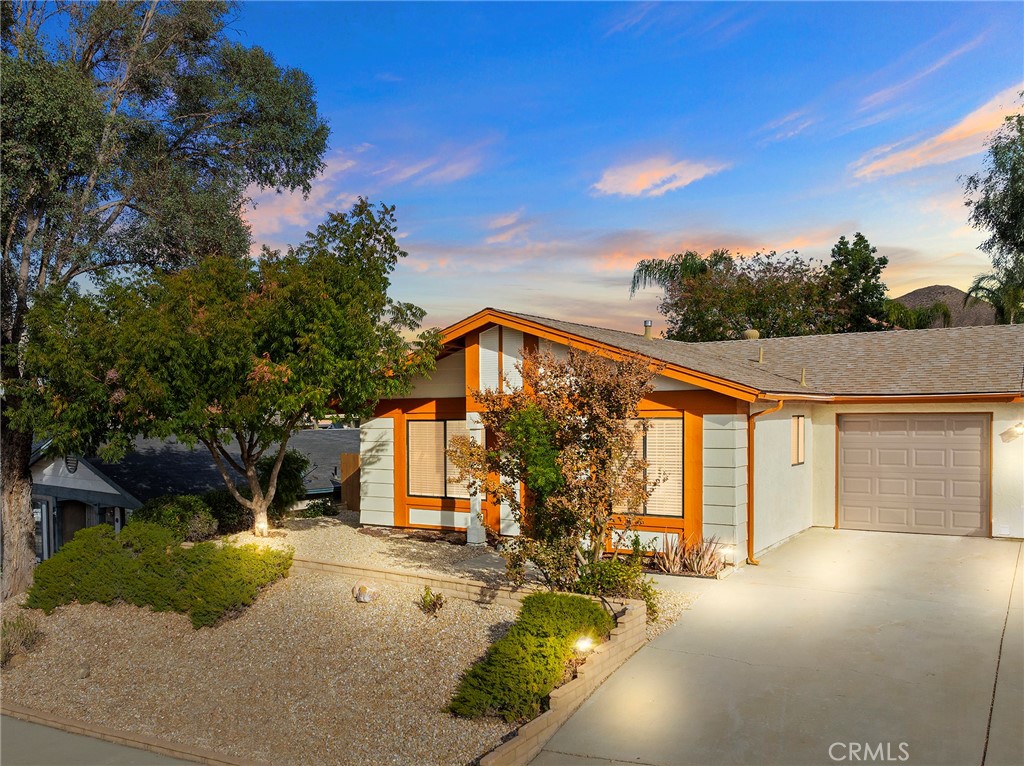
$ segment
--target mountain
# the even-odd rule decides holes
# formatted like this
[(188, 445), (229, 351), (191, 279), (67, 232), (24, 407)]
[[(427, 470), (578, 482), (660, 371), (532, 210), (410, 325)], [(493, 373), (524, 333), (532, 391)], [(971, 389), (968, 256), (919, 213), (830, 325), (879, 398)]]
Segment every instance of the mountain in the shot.
[[(894, 299), (909, 308), (917, 309), (929, 306), (938, 301), (946, 304), (950, 309), (952, 321), (950, 326), (954, 327), (995, 325), (995, 308), (984, 302), (964, 307), (965, 292), (949, 285), (933, 285), (921, 288)], [(941, 317), (931, 326), (942, 327)]]

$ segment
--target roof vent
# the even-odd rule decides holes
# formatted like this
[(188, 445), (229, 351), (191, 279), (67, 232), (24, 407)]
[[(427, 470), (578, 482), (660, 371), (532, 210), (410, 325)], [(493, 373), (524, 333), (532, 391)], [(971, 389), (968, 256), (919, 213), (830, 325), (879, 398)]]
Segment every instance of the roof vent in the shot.
[(760, 336), (759, 330), (750, 328), (742, 331), (741, 336), (744, 340), (749, 340), (758, 339)]
[(644, 328), (644, 333), (643, 337), (646, 339), (653, 339), (653, 332), (652, 328), (653, 324), (652, 320), (644, 320), (643, 324)]

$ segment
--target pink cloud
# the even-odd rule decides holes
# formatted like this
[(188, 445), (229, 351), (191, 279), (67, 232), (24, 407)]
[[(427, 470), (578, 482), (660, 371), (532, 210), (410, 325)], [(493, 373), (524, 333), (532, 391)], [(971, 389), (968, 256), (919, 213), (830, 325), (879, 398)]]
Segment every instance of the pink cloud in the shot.
[(605, 170), (601, 178), (592, 188), (601, 194), (610, 195), (614, 194), (626, 196), (659, 196), (669, 191), (684, 187), (700, 179), (717, 173), (729, 167), (726, 163), (696, 162), (687, 160), (675, 161), (668, 157), (656, 157), (629, 164), (611, 167)]
[(1001, 92), (953, 126), (935, 136), (913, 144), (904, 149), (896, 151), (884, 146), (866, 153), (853, 167), (855, 177), (867, 180), (906, 172), (923, 167), (949, 162), (984, 151), (989, 135), (1003, 124), (1005, 117), (1016, 112), (1019, 108), (1012, 105), (1017, 95), (1024, 87), (1024, 81)]

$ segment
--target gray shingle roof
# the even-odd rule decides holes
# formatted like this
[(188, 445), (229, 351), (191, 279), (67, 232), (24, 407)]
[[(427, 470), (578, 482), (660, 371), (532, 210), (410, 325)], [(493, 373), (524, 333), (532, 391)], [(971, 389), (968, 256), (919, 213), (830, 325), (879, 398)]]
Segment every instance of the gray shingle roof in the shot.
[[(966, 394), (1021, 394), (1024, 390), (1024, 325), (966, 327), (909, 331), (889, 331), (698, 343), (645, 338), (637, 334), (529, 315), (497, 310), (550, 328), (746, 386), (764, 393), (830, 396), (920, 396)], [(807, 385), (800, 385), (803, 372)], [(763, 362), (757, 362), (763, 348)]]

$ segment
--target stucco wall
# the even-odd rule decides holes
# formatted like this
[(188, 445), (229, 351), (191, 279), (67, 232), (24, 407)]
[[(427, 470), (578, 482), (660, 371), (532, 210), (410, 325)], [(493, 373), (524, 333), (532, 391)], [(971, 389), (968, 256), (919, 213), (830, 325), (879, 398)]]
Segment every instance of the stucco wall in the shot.
[(367, 524), (393, 526), (395, 497), (394, 474), (394, 418), (375, 418), (362, 423), (360, 430), (360, 523)]
[[(813, 485), (814, 509), (813, 525), (833, 527), (835, 523), (836, 443), (837, 415), (851, 413), (893, 413), (916, 412), (991, 413), (993, 417), (991, 440), (992, 472), (992, 533), (994, 537), (1024, 537), (1024, 437), (1005, 441), (1002, 435), (1010, 430), (1014, 424), (1024, 421), (1024, 404), (963, 403), (959, 404), (913, 405), (820, 405), (813, 409), (814, 439), (813, 445), (814, 477)], [(808, 452), (811, 448), (809, 438)]]
[[(754, 454), (755, 465), (754, 526), (754, 549), (756, 554), (813, 525), (815, 503), (814, 480), (818, 468), (812, 463), (814, 436), (812, 424), (812, 407), (806, 404), (787, 403), (780, 411), (756, 418)], [(792, 465), (792, 416), (805, 416), (805, 462), (801, 465)]]

